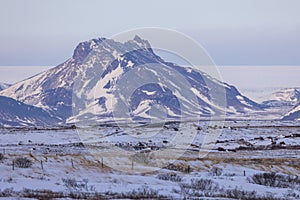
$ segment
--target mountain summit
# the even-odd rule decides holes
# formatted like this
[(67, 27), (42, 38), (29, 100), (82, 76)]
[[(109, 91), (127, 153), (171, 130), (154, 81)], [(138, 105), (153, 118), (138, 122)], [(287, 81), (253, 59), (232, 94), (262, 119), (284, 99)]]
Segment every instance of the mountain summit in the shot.
[[(219, 81), (200, 71), (165, 61), (154, 53), (149, 42), (136, 35), (134, 39), (123, 43), (108, 39), (102, 38), (81, 42), (75, 49), (72, 57), (58, 66), (16, 84), (0, 92), (0, 95), (12, 98), (27, 104), (44, 109), (52, 116), (56, 116), (62, 121), (76, 122), (88, 119), (100, 121), (118, 117), (130, 117), (134, 119), (149, 119), (162, 111), (167, 117), (174, 118), (191, 114), (204, 117), (217, 116), (227, 110), (227, 114), (239, 114), (263, 109), (260, 105), (241, 95), (235, 87)], [(224, 90), (224, 100), (219, 96)], [(126, 102), (126, 108), (124, 109), (124, 98)], [(123, 111), (129, 115), (121, 115)], [(137, 87), (130, 91), (130, 87)]]
[(269, 97), (267, 98), (269, 99), (261, 103), (269, 107), (273, 107), (292, 106), (296, 106), (300, 101), (300, 88), (284, 88), (286, 89), (282, 89), (279, 91), (275, 92)]

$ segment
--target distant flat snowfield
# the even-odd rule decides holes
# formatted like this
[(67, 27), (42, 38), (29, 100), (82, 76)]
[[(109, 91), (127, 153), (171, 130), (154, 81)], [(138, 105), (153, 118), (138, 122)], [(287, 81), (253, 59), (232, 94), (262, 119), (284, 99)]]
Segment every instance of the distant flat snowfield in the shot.
[[(218, 66), (218, 69), (223, 80), (223, 81), (235, 86), (245, 95), (257, 101), (266, 96), (279, 89), (285, 88), (300, 87), (300, 81), (298, 77), (300, 73), (300, 66)], [(0, 66), (0, 82), (9, 83), (15, 83), (35, 75), (41, 72), (53, 67), (54, 66)]]
[(300, 79), (298, 78), (300, 73), (300, 66), (219, 66), (218, 68), (222, 77), (224, 81), (237, 87), (241, 93), (253, 99), (253, 100), (260, 101), (260, 100), (274, 92), (284, 88), (292, 88), (300, 86)]

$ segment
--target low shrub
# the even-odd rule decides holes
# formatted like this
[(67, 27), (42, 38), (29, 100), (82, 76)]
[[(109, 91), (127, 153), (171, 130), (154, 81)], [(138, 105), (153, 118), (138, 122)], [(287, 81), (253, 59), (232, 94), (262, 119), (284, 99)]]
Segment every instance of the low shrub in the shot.
[(0, 154), (0, 160), (1, 162), (4, 158), (4, 156), (1, 152)]
[(206, 190), (207, 191), (215, 190), (217, 191), (219, 187), (219, 185), (211, 180), (209, 179), (192, 179), (191, 181), (191, 185), (190, 185), (192, 189), (204, 191)]
[(171, 173), (163, 174), (159, 174), (157, 177), (158, 179), (163, 180), (176, 182), (180, 182), (182, 181), (182, 177), (173, 172), (169, 172)]
[(62, 178), (62, 181), (64, 185), (71, 193), (80, 191), (80, 192), (84, 191), (89, 192), (94, 192), (95, 190), (95, 186), (93, 185), (88, 185), (89, 180), (87, 179), (82, 179), (82, 181), (79, 181), (74, 178)]
[(209, 179), (193, 179), (188, 183), (181, 183), (179, 184), (180, 188), (180, 190), (174, 189), (173, 191), (178, 194), (185, 199), (198, 199), (202, 197), (224, 198), (236, 199), (255, 200), (279, 200), (271, 194), (265, 195), (259, 195), (254, 191), (247, 191), (241, 190), (237, 188), (233, 189), (225, 189), (224, 187), (220, 187), (219, 184)]
[(122, 198), (137, 199), (164, 199), (164, 197), (163, 196), (158, 194), (158, 190), (153, 189), (148, 187), (149, 186), (144, 185), (136, 190), (135, 189), (129, 192), (125, 193), (122, 194)]
[(13, 196), (15, 192), (14, 193), (13, 188), (7, 188), (3, 190), (0, 189), (0, 197), (8, 197)]
[(250, 178), (248, 180), (249, 182), (257, 184), (262, 185), (273, 187), (287, 188), (297, 186), (297, 184), (300, 188), (300, 179), (298, 176), (294, 176), (277, 174), (273, 172), (269, 173), (259, 173), (255, 174)]
[(190, 166), (184, 163), (171, 163), (169, 164), (165, 167), (163, 168), (166, 169), (174, 171), (178, 171), (186, 173), (190, 173), (191, 171), (191, 170)]
[(27, 158), (23, 157), (18, 157), (20, 158), (16, 158), (14, 161), (14, 165), (17, 167), (22, 168), (27, 168), (31, 167), (33, 163), (32, 162), (32, 161)]

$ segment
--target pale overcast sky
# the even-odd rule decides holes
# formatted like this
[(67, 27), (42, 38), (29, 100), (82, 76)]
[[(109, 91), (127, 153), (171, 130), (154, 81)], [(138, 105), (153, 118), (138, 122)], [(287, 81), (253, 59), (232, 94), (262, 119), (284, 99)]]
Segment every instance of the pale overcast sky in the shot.
[(205, 1), (197, 0), (192, 1), (156, 0), (147, 1), (135, 0), (122, 1), (110, 0), (105, 1), (97, 0), (0, 0), (0, 45), (0, 66), (48, 65), (53, 66), (62, 62), (71, 56), (74, 48), (78, 42), (97, 37), (109, 37), (120, 32), (130, 29), (145, 27), (159, 27), (173, 29), (184, 33), (192, 37), (205, 47), (217, 65), (300, 65), (300, 16), (299, 12), (300, 6), (300, 0), (228, 0), (224, 1), (216, 0), (209, 0)]
[(71, 56), (75, 47), (79, 42), (99, 37), (109, 37), (127, 30), (145, 27), (158, 27), (172, 29), (183, 33), (193, 38), (203, 46), (219, 68), (224, 81), (236, 86), (251, 97), (256, 97), (246, 91), (250, 89), (280, 87), (300, 87), (298, 76), (300, 72), (300, 0), (209, 0), (205, 1), (197, 0), (182, 1), (166, 0), (153, 0), (149, 1), (135, 0), (122, 1), (110, 0), (105, 1), (93, 0), (0, 0), (0, 67), (0, 82), (14, 83), (34, 75), (53, 66), (60, 64)]

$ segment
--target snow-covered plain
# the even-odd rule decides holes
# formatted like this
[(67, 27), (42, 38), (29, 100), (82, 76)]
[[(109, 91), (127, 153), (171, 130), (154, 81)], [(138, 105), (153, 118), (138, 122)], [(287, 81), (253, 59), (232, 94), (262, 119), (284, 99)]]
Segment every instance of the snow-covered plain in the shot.
[[(213, 199), (300, 199), (300, 181), (298, 175), (300, 171), (300, 122), (282, 121), (238, 121), (212, 122), (207, 121), (199, 123), (193, 122), (179, 124), (132, 126), (118, 126), (80, 127), (76, 129), (42, 130), (18, 129), (1, 129), (0, 146), (0, 152), (5, 157), (0, 160), (0, 193), (2, 197), (18, 197), (43, 198), (47, 197), (68, 198), (147, 198), (163, 198), (167, 199), (200, 198), (209, 197)], [(131, 170), (127, 171), (117, 170), (110, 162), (109, 157), (97, 156), (112, 146), (116, 146), (125, 151), (136, 153), (147, 152), (146, 156), (167, 148), (179, 148), (180, 144), (190, 140), (172, 141), (178, 135), (193, 136), (192, 140), (184, 154), (174, 161), (177, 155), (169, 155), (163, 159), (147, 157), (149, 162), (143, 163), (144, 172), (138, 170), (138, 163), (130, 163)], [(276, 185), (257, 184), (254, 179), (254, 174), (270, 173), (274, 172), (273, 176), (281, 176), (289, 178), (290, 183), (275, 178)], [(32, 161), (32, 165), (28, 168), (20, 168), (13, 162), (19, 157), (25, 157)], [(202, 145), (206, 137), (213, 134), (217, 137), (212, 139), (212, 149), (207, 149)], [(165, 167), (159, 167), (158, 161)], [(283, 184), (277, 184), (280, 180)], [(156, 159), (154, 163), (150, 161)]]

